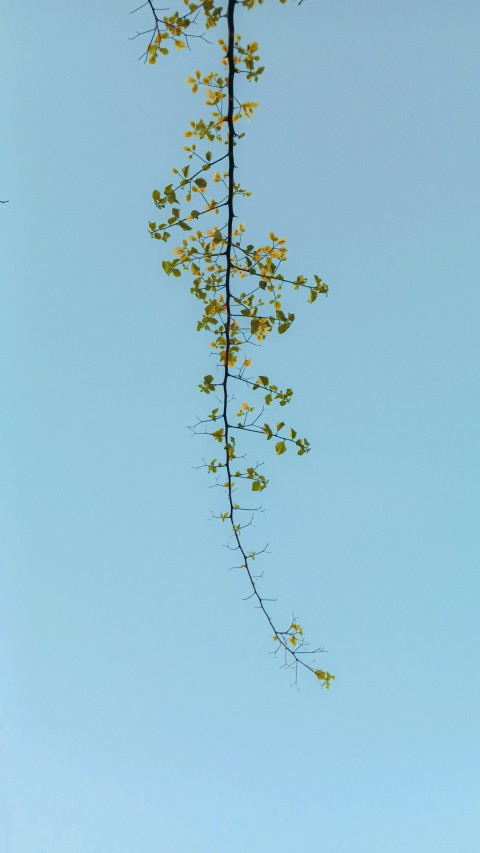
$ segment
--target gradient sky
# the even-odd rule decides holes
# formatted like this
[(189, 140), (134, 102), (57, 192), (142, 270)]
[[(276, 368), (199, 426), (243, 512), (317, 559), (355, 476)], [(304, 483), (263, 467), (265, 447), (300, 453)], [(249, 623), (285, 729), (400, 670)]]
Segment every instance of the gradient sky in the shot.
[(289, 417), (314, 445), (310, 456), (273, 458), (268, 445), (261, 449), (270, 481), (253, 544), (270, 543), (263, 589), (278, 598), (274, 611), (282, 621), (295, 612), (311, 640), (328, 648), (320, 663), (337, 675), (330, 693), (305, 676), (298, 692), (270, 654), (273, 643), (258, 612), (241, 598), (248, 592), (225, 547), (225, 528), (207, 519), (216, 499), (203, 472), (194, 470), (211, 445), (185, 428), (207, 409), (196, 384), (210, 368), (207, 339), (195, 333), (196, 308), (185, 281), (164, 278), (161, 245), (148, 237), (152, 190), (168, 182), (171, 166), (182, 165), (183, 130), (202, 107), (182, 81), (194, 68), (210, 69), (213, 48), (200, 44), (151, 67), (136, 61), (145, 44), (128, 38), (150, 21), (124, 2), (47, 3), (6, 3), (1, 15), (3, 150), (0, 180), (2, 260), (1, 329), (2, 594), (0, 608), (1, 760), (0, 848), (8, 853), (401, 853), (476, 853), (479, 848), (479, 463), (478, 226), (480, 210), (479, 3), (436, 0), (267, 3), (253, 12), (237, 11), (238, 30), (258, 40), (267, 71), (247, 95), (261, 104), (236, 155), (240, 181), (254, 192), (243, 213), (255, 243), (272, 230), (288, 238), (291, 273), (320, 274), (331, 286), (330, 296), (310, 306), (296, 293), (290, 303), (298, 318), (290, 332), (255, 355), (259, 373), (273, 374), (296, 390)]

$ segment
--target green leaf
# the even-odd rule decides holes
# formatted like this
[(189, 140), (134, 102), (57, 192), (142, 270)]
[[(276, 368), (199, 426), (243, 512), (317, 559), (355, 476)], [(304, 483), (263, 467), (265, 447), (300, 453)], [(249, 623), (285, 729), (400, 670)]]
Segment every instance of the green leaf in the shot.
[(285, 442), (282, 440), (275, 444), (275, 449), (277, 454), (280, 455), (286, 452), (286, 447)]
[(200, 384), (199, 387), (202, 392), (208, 394), (214, 391), (213, 376), (211, 375), (204, 376), (204, 380), (203, 384)]
[(204, 178), (198, 177), (200, 178), (195, 179), (194, 183), (202, 190), (206, 188), (207, 186), (207, 182)]

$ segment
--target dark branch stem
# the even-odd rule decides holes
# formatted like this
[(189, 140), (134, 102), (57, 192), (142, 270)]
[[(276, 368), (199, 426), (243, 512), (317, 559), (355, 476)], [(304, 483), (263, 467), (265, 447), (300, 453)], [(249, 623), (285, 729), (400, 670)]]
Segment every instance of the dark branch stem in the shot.
[(233, 223), (234, 215), (233, 205), (234, 193), (234, 172), (235, 168), (234, 155), (235, 137), (234, 120), (234, 81), (235, 69), (234, 58), (235, 36), (235, 22), (234, 17), (236, 0), (228, 0), (227, 17), (228, 36), (227, 49), (228, 71), (228, 88), (227, 92), (228, 104), (227, 120), (228, 134), (228, 192), (227, 205), (228, 209), (227, 238), (225, 250), (226, 267), (225, 276), (225, 295), (226, 311), (225, 334), (225, 360), (223, 384), (223, 416), (225, 435), (226, 467), (228, 476), (229, 488), (230, 517), (233, 526), (233, 510), (232, 487), (230, 467), (230, 459), (228, 413), (228, 387), (231, 331), (231, 291), (230, 287), (232, 264)]
[(235, 193), (234, 176), (235, 165), (234, 158), (235, 139), (234, 120), (235, 101), (234, 84), (236, 70), (234, 58), (235, 44), (235, 23), (234, 16), (237, 0), (228, 0), (226, 17), (228, 30), (227, 45), (228, 75), (228, 110), (226, 119), (228, 130), (228, 196), (227, 201), (228, 213), (227, 234), (225, 252), (226, 263), (225, 278), (225, 298), (226, 310), (225, 333), (225, 360), (223, 382), (223, 410), (222, 417), (224, 428), (225, 454), (225, 467), (227, 474), (229, 509), (229, 516), (235, 541), (243, 559), (243, 566), (248, 576), (252, 591), (250, 598), (256, 599), (258, 606), (262, 611), (274, 635), (295, 667), (300, 665), (313, 672), (314, 668), (297, 656), (295, 648), (290, 648), (287, 643), (291, 636), (288, 631), (282, 632), (277, 630), (265, 605), (267, 599), (263, 599), (257, 588), (256, 577), (251, 571), (249, 558), (240, 539), (241, 526), (235, 522), (235, 507), (233, 498), (234, 480), (231, 471), (231, 461), (233, 449), (230, 443), (229, 430), (235, 428), (230, 425), (228, 419), (228, 408), (229, 396), (228, 381), (231, 375), (229, 369), (231, 338), (232, 310), (231, 276), (234, 265), (232, 261), (233, 235), (233, 222), (234, 218), (233, 201)]
[[(154, 5), (154, 0), (146, 0), (136, 11), (149, 7), (154, 20), (147, 54), (152, 53), (151, 45), (155, 42), (152, 61), (156, 59), (156, 50), (162, 38), (173, 38), (181, 34), (187, 45), (189, 37), (185, 31), (188, 24), (195, 23), (200, 9), (204, 10), (207, 26), (216, 26), (219, 17), (227, 21), (226, 80), (221, 76), (218, 85), (210, 83), (211, 88), (223, 89), (226, 83), (226, 115), (223, 97), (207, 126), (192, 122), (193, 132), (187, 134), (225, 142), (227, 153), (214, 160), (204, 158), (193, 149), (185, 149), (202, 162), (202, 167), (189, 177), (187, 168), (182, 170), (183, 178), (176, 169), (180, 182), (175, 188), (168, 184), (164, 199), (154, 190), (154, 198), (159, 209), (177, 201), (175, 193), (182, 188), (191, 193), (197, 177), (225, 159), (228, 165), (221, 182), (228, 192), (220, 201), (210, 205), (200, 183), (200, 197), (206, 204), (205, 210), (196, 212), (195, 218), (227, 207), (227, 221), (215, 230), (204, 232), (213, 239), (209, 247), (202, 243), (203, 252), (193, 248), (168, 264), (177, 276), (181, 268), (185, 270), (195, 261), (202, 259), (210, 272), (212, 263), (216, 265), (216, 274), (207, 280), (205, 291), (223, 291), (221, 338), (223, 374), (220, 382), (214, 382), (212, 376), (205, 378), (205, 387), (199, 387), (209, 394), (215, 387), (218, 406), (207, 419), (200, 419), (192, 429), (192, 433), (211, 435), (224, 446), (225, 462), (203, 463), (212, 473), (225, 468), (226, 482), (216, 481), (215, 487), (226, 488), (229, 511), (215, 516), (231, 523), (232, 535), (226, 547), (241, 554), (240, 566), (247, 574), (250, 590), (245, 600), (253, 599), (266, 618), (277, 644), (274, 654), (283, 649), (285, 660), (283, 667), (294, 669), (296, 684), (299, 665), (310, 671), (320, 679), (325, 676), (327, 688), (330, 677), (301, 658), (316, 653), (304, 650), (303, 632), (292, 615), (292, 622), (286, 630), (277, 629), (268, 608), (272, 599), (261, 596), (258, 585), (263, 573), (254, 573), (253, 564), (256, 556), (266, 551), (245, 551), (242, 530), (253, 523), (255, 513), (263, 511), (261, 507), (249, 508), (239, 506), (233, 499), (237, 481), (252, 481), (252, 491), (262, 491), (269, 481), (259, 472), (260, 462), (241, 473), (236, 469), (234, 460), (244, 458), (236, 455), (234, 431), (267, 435), (267, 439), (276, 438), (282, 439), (276, 446), (277, 454), (285, 451), (285, 441), (299, 445), (301, 454), (309, 449), (305, 439), (295, 440), (296, 432), (291, 429), (291, 436), (281, 436), (284, 423), (277, 423), (275, 432), (267, 425), (260, 427), (258, 422), (263, 415), (264, 409), (252, 419), (246, 411), (242, 420), (235, 424), (230, 421), (229, 407), (234, 399), (230, 380), (238, 380), (255, 389), (262, 385), (269, 395), (281, 400), (280, 406), (290, 401), (292, 390), (280, 391), (263, 377), (256, 381), (243, 377), (243, 368), (232, 370), (238, 355), (240, 340), (254, 345), (253, 332), (241, 327), (238, 322), (258, 319), (266, 323), (266, 318), (257, 317), (257, 307), (252, 307), (252, 295), (267, 287), (275, 300), (283, 282), (291, 284), (296, 288), (307, 286), (303, 275), (294, 280), (285, 279), (277, 272), (285, 253), (271, 251), (283, 243), (270, 234), (273, 245), (253, 252), (253, 246), (241, 247), (241, 237), (235, 242), (234, 229), (234, 196), (246, 193), (235, 181), (235, 152), (236, 140), (235, 121), (242, 116), (242, 105), (235, 93), (235, 75), (242, 72), (235, 64), (236, 60), (245, 53), (235, 32), (235, 8), (246, 4), (241, 0), (225, 0), (226, 12), (219, 15), (221, 7), (212, 8), (211, 0), (200, 0), (183, 16), (163, 19), (159, 13), (165, 11)], [(193, 287), (193, 292), (208, 304), (199, 327), (212, 331), (212, 324), (219, 321), (210, 315), (219, 311), (212, 298)], [(237, 273), (261, 279), (250, 292), (234, 295), (232, 281)], [(168, 226), (186, 226), (192, 215), (181, 218), (177, 210)], [(286, 330), (295, 317), (279, 313)], [(249, 522), (241, 523), (236, 514), (248, 511), (251, 515)], [(220, 422), (221, 428), (211, 433), (213, 422)], [(155, 234), (168, 227), (163, 224), (154, 228)], [(269, 330), (277, 321), (271, 317)], [(243, 405), (237, 417), (242, 417)]]

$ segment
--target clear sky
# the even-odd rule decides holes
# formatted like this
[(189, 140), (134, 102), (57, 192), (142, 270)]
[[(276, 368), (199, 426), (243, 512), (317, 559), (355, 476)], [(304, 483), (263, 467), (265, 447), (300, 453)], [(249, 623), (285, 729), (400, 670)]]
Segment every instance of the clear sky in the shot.
[(195, 332), (196, 310), (186, 280), (165, 279), (161, 269), (162, 247), (147, 236), (152, 190), (167, 183), (172, 165), (182, 165), (183, 130), (201, 106), (182, 81), (190, 71), (211, 66), (211, 48), (200, 44), (151, 67), (136, 61), (144, 45), (128, 38), (149, 21), (125, 2), (5, 3), (1, 16), (2, 110), (1, 207), (1, 489), (2, 593), (0, 606), (1, 758), (0, 850), (10, 853), (381, 853), (476, 853), (479, 848), (479, 454), (478, 235), (480, 187), (478, 103), (480, 7), (478, 2), (347, 0), (280, 4), (269, 0), (255, 12), (238, 11), (238, 29), (257, 39), (268, 70), (247, 96), (261, 104), (237, 153), (240, 180), (254, 193), (243, 215), (256, 242), (272, 230), (289, 239), (291, 273), (320, 274), (332, 291), (310, 307), (298, 293), (291, 297), (297, 320), (288, 335), (264, 349), (261, 365), (296, 390), (289, 416), (314, 447), (307, 457), (263, 455), (270, 483), (254, 543), (270, 543), (263, 590), (278, 597), (274, 612), (288, 621), (293, 609), (311, 639), (329, 650), (320, 663), (337, 675), (330, 693), (305, 676), (298, 692), (270, 654), (273, 642), (258, 612), (241, 598), (248, 592), (224, 547), (226, 528), (207, 519), (217, 497), (197, 465), (211, 446), (185, 429), (208, 404), (195, 387), (208, 368), (208, 340)]

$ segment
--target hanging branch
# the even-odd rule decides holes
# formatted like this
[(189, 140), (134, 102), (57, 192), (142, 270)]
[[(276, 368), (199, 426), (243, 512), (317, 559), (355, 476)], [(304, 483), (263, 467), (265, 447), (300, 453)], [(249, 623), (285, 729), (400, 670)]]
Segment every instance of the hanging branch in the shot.
[[(285, 422), (261, 423), (265, 409), (276, 402), (282, 408), (290, 402), (294, 392), (289, 388), (283, 390), (266, 376), (249, 376), (252, 357), (243, 357), (244, 348), (259, 346), (275, 328), (283, 335), (295, 320), (295, 314), (283, 312), (281, 291), (286, 284), (295, 290), (307, 290), (309, 303), (329, 289), (317, 274), (310, 284), (304, 275), (286, 279), (278, 270), (287, 257), (286, 241), (270, 232), (266, 245), (245, 244), (245, 224), (235, 224), (234, 197), (252, 195), (235, 180), (235, 147), (244, 134), (235, 131), (239, 122), (252, 116), (258, 103), (238, 100), (236, 81), (239, 74), (256, 83), (265, 68), (259, 64), (258, 43), (244, 45), (235, 30), (235, 6), (254, 8), (257, 0), (228, 0), (221, 6), (210, 0), (198, 2), (183, 0), (186, 12), (160, 16), (150, 0), (140, 8), (149, 7), (155, 21), (145, 56), (151, 65), (168, 52), (171, 41), (178, 50), (189, 46), (187, 30), (198, 23), (200, 12), (207, 31), (226, 20), (226, 40), (219, 38), (222, 70), (202, 74), (200, 70), (186, 80), (194, 93), (203, 89), (211, 117), (191, 122), (185, 136), (190, 142), (184, 147), (189, 162), (179, 169), (172, 169), (176, 181), (152, 193), (153, 200), (167, 221), (149, 223), (151, 237), (166, 243), (175, 232), (184, 235), (173, 251), (173, 260), (162, 260), (163, 272), (178, 279), (185, 271), (192, 276), (191, 291), (204, 307), (196, 328), (212, 334), (211, 346), (220, 376), (206, 374), (198, 388), (205, 394), (213, 394), (219, 403), (206, 418), (200, 420), (191, 428), (195, 434), (207, 434), (222, 447), (222, 455), (202, 465), (215, 477), (215, 485), (226, 491), (227, 509), (216, 517), (230, 525), (232, 534), (230, 548), (240, 554), (239, 569), (245, 572), (250, 590), (247, 599), (253, 599), (269, 625), (275, 644), (274, 654), (284, 653), (283, 667), (293, 669), (296, 683), (300, 667), (312, 672), (327, 689), (335, 676), (315, 666), (311, 656), (325, 650), (321, 648), (310, 649), (304, 638), (303, 628), (295, 617), (282, 630), (275, 623), (268, 605), (272, 601), (261, 594), (252, 563), (263, 551), (246, 550), (243, 531), (263, 507), (245, 505), (238, 497), (246, 487), (256, 494), (269, 485), (259, 463), (249, 466), (237, 452), (236, 439), (246, 432), (274, 440), (276, 454), (283, 455), (290, 445), (300, 456), (308, 452), (311, 445), (292, 428), (285, 430)], [(259, 413), (246, 399), (235, 414), (235, 387), (264, 396)], [(206, 147), (213, 142), (227, 150), (217, 156)], [(242, 524), (240, 513), (247, 513), (248, 520)], [(217, 224), (222, 213), (225, 219)]]

